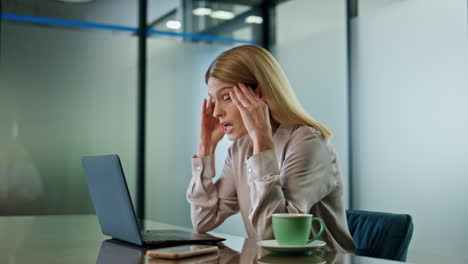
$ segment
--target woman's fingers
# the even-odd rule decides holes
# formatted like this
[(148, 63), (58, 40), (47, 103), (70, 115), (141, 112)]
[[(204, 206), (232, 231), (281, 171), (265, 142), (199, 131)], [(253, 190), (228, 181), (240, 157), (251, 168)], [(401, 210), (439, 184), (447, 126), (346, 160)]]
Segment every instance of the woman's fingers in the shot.
[(239, 110), (239, 111), (243, 112), (245, 108), (244, 106), (239, 99), (237, 94), (236, 94), (234, 90), (233, 90), (229, 92), (230, 94), (230, 96), (232, 101)]
[(203, 116), (206, 112), (206, 101), (207, 101), (204, 97), (202, 105), (202, 114)]
[(238, 86), (234, 86), (233, 90), (238, 102), (245, 108), (247, 108), (251, 106), (252, 104), (248, 98), (248, 97), (244, 95), (244, 94), (240, 89)]
[(250, 104), (254, 105), (258, 103), (257, 96), (253, 90), (253, 89), (242, 83), (238, 83), (237, 87), (239, 88), (243, 95), (250, 103)]
[(213, 103), (209, 100), (205, 98), (203, 99), (202, 108), (202, 117), (211, 116), (213, 112)]
[(232, 89), (235, 91), (236, 95), (241, 103), (246, 107), (247, 107), (253, 103), (249, 100), (249, 98), (248, 93), (241, 88), (241, 84), (242, 85), (244, 84), (239, 83)]
[(214, 110), (214, 105), (211, 99), (207, 99), (207, 114), (212, 115)]

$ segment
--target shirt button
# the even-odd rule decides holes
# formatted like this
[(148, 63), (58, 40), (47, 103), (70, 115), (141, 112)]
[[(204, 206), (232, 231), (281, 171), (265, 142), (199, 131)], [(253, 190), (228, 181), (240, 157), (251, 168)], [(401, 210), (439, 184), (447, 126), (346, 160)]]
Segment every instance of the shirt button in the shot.
[(252, 169), (250, 167), (248, 170), (249, 173), (252, 173)]

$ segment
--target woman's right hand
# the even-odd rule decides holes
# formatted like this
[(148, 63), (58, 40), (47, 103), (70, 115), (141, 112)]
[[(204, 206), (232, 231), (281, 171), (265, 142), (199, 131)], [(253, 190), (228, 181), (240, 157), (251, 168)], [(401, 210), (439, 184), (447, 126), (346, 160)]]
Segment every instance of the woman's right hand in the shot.
[(200, 141), (198, 145), (197, 156), (199, 157), (208, 156), (213, 154), (216, 148), (218, 142), (223, 138), (224, 134), (223, 128), (220, 124), (218, 119), (213, 116), (214, 107), (214, 103), (204, 98), (202, 106), (202, 113), (200, 129)]

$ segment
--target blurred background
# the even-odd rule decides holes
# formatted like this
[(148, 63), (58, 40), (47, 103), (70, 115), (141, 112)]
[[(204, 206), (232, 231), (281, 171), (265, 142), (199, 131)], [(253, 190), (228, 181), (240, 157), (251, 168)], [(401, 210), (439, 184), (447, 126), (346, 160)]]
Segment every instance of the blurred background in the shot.
[[(218, 0), (208, 1), (186, 0), (0, 0), (0, 215), (94, 214), (80, 162), (80, 156), (118, 153), (121, 159), (132, 197), (140, 217), (191, 227), (189, 206), (184, 194), (191, 177), (191, 158), (198, 142), (201, 101), (208, 96), (203, 74), (218, 53), (237, 45), (254, 44), (264, 46), (278, 59), (305, 109), (316, 119), (334, 131), (333, 143), (337, 150), (347, 191), (344, 198), (349, 209), (411, 214), (415, 227), (407, 261), (415, 262), (438, 259), (443, 263), (466, 257), (468, 211), (464, 205), (468, 200), (468, 138), (465, 134), (468, 127), (468, 106), (465, 102), (468, 96), (468, 9), (466, 0), (276, 0)], [(240, 215), (234, 215), (215, 231), (246, 236)], [(216, 152), (216, 167), (221, 171), (230, 142), (223, 139)]]

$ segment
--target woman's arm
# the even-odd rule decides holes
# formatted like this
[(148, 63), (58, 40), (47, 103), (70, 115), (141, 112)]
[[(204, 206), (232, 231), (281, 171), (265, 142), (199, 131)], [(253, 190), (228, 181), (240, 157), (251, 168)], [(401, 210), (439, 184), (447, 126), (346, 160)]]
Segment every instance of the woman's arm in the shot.
[(261, 152), (251, 157), (246, 163), (252, 204), (249, 213), (249, 219), (256, 230), (259, 239), (269, 239), (273, 237), (271, 222), (273, 213), (308, 213), (313, 205), (317, 203), (336, 188), (338, 172), (334, 158), (326, 142), (317, 133), (309, 133), (300, 136), (296, 143), (292, 141), (280, 170), (273, 150)]
[(238, 212), (239, 208), (236, 190), (236, 187), (232, 173), (230, 154), (226, 159), (222, 174), (219, 180), (214, 183), (211, 181), (215, 176), (214, 155), (199, 158), (197, 157), (192, 158), (192, 179), (187, 191), (187, 199), (191, 206), (191, 217), (193, 226), (197, 232), (203, 233), (211, 230), (223, 223), (226, 218)]

